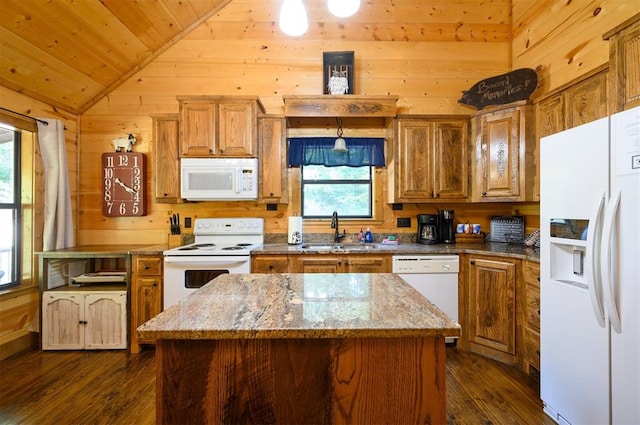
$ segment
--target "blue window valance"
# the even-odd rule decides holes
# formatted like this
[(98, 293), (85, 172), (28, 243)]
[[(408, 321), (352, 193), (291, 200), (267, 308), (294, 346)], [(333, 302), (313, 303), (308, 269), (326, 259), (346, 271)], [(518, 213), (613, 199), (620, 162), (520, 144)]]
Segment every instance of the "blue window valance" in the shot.
[(385, 167), (384, 146), (384, 138), (345, 138), (347, 148), (348, 152), (337, 152), (333, 151), (335, 143), (336, 137), (305, 137), (303, 138), (289, 138), (289, 157), (288, 162), (289, 166), (312, 165), (323, 165), (328, 167), (341, 166), (359, 167), (362, 166), (372, 166)]

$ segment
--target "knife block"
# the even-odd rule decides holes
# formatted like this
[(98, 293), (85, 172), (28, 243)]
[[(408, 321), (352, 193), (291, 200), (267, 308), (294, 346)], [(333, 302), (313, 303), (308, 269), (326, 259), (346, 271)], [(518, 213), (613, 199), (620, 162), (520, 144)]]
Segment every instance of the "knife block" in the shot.
[(179, 247), (179, 246), (183, 245), (183, 243), (182, 234), (168, 234), (168, 247), (171, 248)]

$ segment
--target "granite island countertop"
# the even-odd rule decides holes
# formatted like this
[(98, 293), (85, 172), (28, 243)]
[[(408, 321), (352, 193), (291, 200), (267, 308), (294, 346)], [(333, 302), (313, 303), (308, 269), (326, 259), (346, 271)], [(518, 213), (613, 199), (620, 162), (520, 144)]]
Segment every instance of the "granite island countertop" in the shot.
[(403, 280), (394, 274), (229, 274), (221, 275), (180, 302), (164, 311), (138, 328), (139, 337), (147, 339), (186, 339), (190, 340), (217, 339), (344, 338), (434, 336), (460, 336), (460, 327)]

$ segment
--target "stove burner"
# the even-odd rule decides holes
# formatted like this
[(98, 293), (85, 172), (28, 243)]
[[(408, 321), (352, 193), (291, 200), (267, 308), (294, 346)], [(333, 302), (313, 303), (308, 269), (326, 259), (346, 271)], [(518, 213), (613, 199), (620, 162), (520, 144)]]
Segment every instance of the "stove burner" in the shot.
[(253, 245), (249, 243), (239, 243), (235, 245), (239, 247), (245, 247)]
[(249, 245), (240, 246), (242, 245), (237, 245), (235, 246), (231, 246), (222, 248), (221, 250), (243, 250), (244, 248), (244, 246), (248, 246)]
[(199, 243), (201, 244), (197, 244), (189, 245), (178, 248), (178, 250), (197, 250), (200, 248), (212, 247), (216, 245), (213, 243)]

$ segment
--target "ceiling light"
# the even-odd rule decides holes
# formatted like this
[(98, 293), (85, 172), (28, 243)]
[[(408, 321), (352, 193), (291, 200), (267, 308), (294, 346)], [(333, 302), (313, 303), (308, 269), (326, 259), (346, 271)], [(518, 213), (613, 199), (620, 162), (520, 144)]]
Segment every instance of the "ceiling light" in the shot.
[(357, 12), (360, 6), (360, 0), (328, 0), (328, 8), (332, 14), (337, 17), (344, 18), (351, 16)]
[(337, 136), (338, 136), (335, 142), (333, 150), (335, 152), (342, 152), (340, 153), (348, 152), (345, 139), (341, 136), (343, 136), (342, 121), (341, 119), (337, 119), (338, 125)]
[(281, 7), (279, 21), (280, 28), (286, 35), (293, 36), (300, 36), (306, 33), (308, 29), (308, 22), (306, 10), (302, 0), (284, 0)]

